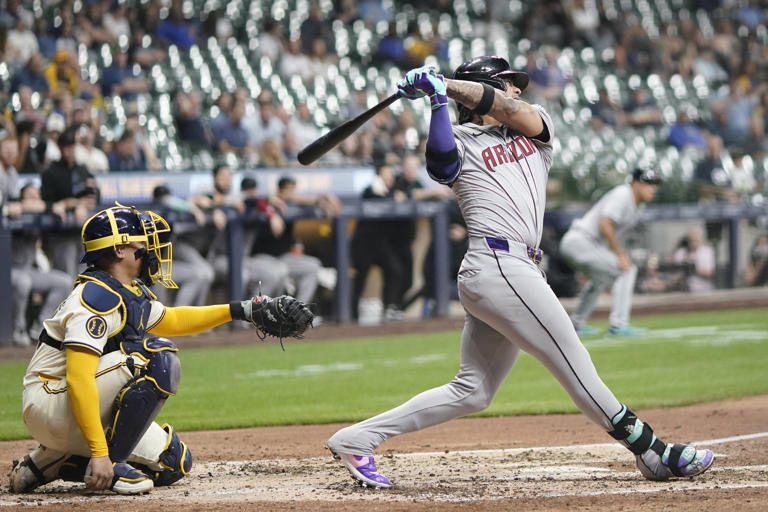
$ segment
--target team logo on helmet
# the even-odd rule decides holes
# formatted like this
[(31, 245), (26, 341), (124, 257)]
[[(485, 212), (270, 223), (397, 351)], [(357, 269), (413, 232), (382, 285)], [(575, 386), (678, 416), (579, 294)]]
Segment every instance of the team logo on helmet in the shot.
[(102, 338), (105, 334), (107, 329), (105, 320), (102, 317), (94, 315), (89, 318), (86, 323), (86, 329), (88, 333), (91, 337), (95, 339)]

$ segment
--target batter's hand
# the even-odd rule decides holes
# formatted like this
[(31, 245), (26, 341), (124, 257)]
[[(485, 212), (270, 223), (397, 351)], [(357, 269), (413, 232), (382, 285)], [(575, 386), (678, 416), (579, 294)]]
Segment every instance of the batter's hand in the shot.
[(85, 481), (86, 487), (92, 490), (102, 490), (111, 488), (114, 475), (112, 462), (108, 456), (91, 458), (89, 465), (90, 467), (90, 476), (87, 471)]
[(626, 253), (619, 254), (618, 269), (623, 272), (628, 270), (632, 267), (633, 263)]
[(430, 96), (439, 95), (446, 96), (446, 86), (445, 81), (442, 75), (438, 74), (434, 66), (425, 66), (409, 71), (406, 75), (406, 80), (416, 89)]

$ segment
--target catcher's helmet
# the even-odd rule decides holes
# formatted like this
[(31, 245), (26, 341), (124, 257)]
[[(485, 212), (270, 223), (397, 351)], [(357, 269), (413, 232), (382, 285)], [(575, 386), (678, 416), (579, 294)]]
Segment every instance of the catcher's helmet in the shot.
[(99, 212), (86, 221), (82, 228), (81, 237), (85, 250), (80, 262), (90, 264), (112, 251), (116, 246), (142, 241), (145, 245), (143, 273), (141, 277), (150, 284), (158, 283), (167, 288), (178, 288), (171, 278), (172, 266), (172, 244), (166, 239), (170, 232), (170, 226), (163, 218), (151, 211), (141, 212), (134, 207), (128, 207), (118, 204), (114, 207), (108, 208)]
[[(498, 56), (487, 55), (470, 59), (456, 68), (453, 75), (454, 79), (485, 83), (503, 91), (507, 90), (505, 81), (510, 81), (522, 91), (526, 88), (529, 82), (528, 74), (524, 72), (511, 70), (508, 60)], [(472, 118), (472, 111), (458, 103), (459, 117), (459, 124), (463, 124)]]

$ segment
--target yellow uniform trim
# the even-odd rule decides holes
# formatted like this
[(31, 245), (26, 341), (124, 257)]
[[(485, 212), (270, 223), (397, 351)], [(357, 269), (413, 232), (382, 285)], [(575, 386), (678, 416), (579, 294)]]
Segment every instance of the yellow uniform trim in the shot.
[(164, 317), (148, 331), (158, 336), (167, 337), (188, 335), (202, 332), (232, 320), (228, 303), (218, 305), (198, 306), (166, 307)]
[(100, 417), (98, 389), (96, 385), (96, 372), (99, 361), (99, 355), (89, 351), (83, 350), (81, 346), (74, 347), (68, 344), (65, 348), (66, 358), (66, 375), (69, 403), (75, 419), (88, 445), (92, 457), (108, 456), (109, 452)]

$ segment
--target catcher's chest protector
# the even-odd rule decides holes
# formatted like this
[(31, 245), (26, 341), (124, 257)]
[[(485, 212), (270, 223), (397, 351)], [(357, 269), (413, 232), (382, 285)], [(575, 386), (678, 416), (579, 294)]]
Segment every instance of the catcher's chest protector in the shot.
[(138, 295), (111, 276), (101, 271), (90, 269), (82, 274), (105, 285), (121, 296), (122, 303), (119, 309), (125, 321), (123, 329), (108, 339), (102, 355), (120, 349), (120, 341), (143, 341), (147, 333), (148, 322), (151, 308), (151, 301), (156, 298), (146, 286), (136, 281), (141, 293)]

